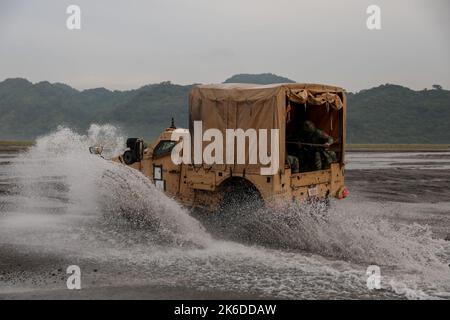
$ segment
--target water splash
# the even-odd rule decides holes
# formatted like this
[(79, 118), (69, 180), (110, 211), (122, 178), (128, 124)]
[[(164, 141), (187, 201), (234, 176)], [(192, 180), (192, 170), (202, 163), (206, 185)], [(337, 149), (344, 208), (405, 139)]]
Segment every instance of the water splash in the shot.
[(103, 174), (98, 184), (101, 196), (102, 208), (103, 215), (108, 222), (121, 227), (125, 224), (131, 225), (134, 229), (141, 228), (154, 235), (155, 242), (167, 244), (173, 242), (182, 246), (189, 244), (204, 247), (211, 245), (212, 239), (200, 223), (189, 215), (187, 210), (161, 192), (144, 176), (140, 172), (122, 165), (113, 165)]
[[(124, 263), (128, 274), (124, 282), (128, 283), (134, 275), (138, 280), (140, 272), (158, 276), (156, 283), (184, 284), (204, 288), (241, 291), (254, 290), (271, 297), (293, 298), (360, 297), (392, 297), (392, 291), (410, 298), (447, 297), (450, 291), (448, 263), (450, 252), (448, 243), (434, 238), (429, 228), (416, 224), (405, 225), (392, 222), (380, 217), (394, 215), (403, 208), (351, 200), (341, 203), (333, 203), (329, 209), (319, 202), (308, 206), (293, 204), (285, 211), (251, 210), (242, 205), (215, 220), (225, 227), (217, 229), (214, 223), (207, 225), (215, 240), (188, 211), (159, 191), (137, 171), (110, 162), (88, 153), (88, 147), (97, 144), (107, 145), (105, 156), (116, 155), (123, 150), (124, 140), (115, 127), (92, 125), (85, 136), (62, 126), (55, 132), (39, 139), (35, 146), (15, 160), (11, 167), (11, 178), (17, 179), (17, 189), (11, 192), (13, 207), (9, 206), (5, 217), (1, 217), (0, 238), (3, 242), (44, 247), (53, 252), (60, 250), (65, 257), (78, 255), (120, 266)], [(370, 293), (365, 286), (365, 270), (369, 264), (377, 264), (382, 268), (383, 286), (388, 292)], [(203, 217), (201, 221), (211, 223)]]
[(182, 245), (189, 243), (202, 246), (208, 243), (209, 236), (198, 222), (190, 216), (186, 210), (153, 186), (142, 174), (135, 170), (103, 159), (98, 156), (89, 154), (88, 147), (97, 144), (106, 145), (106, 156), (116, 155), (123, 149), (124, 139), (118, 135), (116, 128), (108, 125), (104, 126), (92, 125), (89, 129), (87, 135), (81, 135), (68, 128), (61, 127), (55, 132), (39, 139), (12, 167), (18, 182), (19, 189), (16, 193), (21, 197), (16, 209), (20, 213), (10, 217), (5, 223), (34, 229), (40, 225), (47, 228), (49, 224), (73, 224), (74, 220), (99, 219), (99, 212), (104, 214), (105, 222), (125, 225), (130, 223), (135, 227), (145, 228), (153, 235), (152, 239), (156, 242), (162, 241), (166, 244)]
[(440, 239), (434, 238), (430, 227), (415, 223), (403, 224), (394, 222), (382, 217), (394, 216), (402, 209), (393, 204), (385, 205), (360, 201), (350, 202), (340, 202), (334, 201), (330, 204), (323, 202), (315, 202), (307, 204), (292, 203), (283, 211), (276, 211), (265, 208), (255, 210), (252, 203), (234, 208), (231, 212), (227, 212), (216, 219), (205, 221), (212, 233), (220, 233), (222, 238), (245, 242), (249, 244), (257, 244), (272, 248), (288, 250), (296, 249), (306, 253), (357, 264), (362, 266), (377, 265), (381, 267), (384, 273), (384, 283), (386, 288), (409, 298), (425, 298), (430, 297), (426, 292), (443, 296), (450, 291), (450, 270), (448, 265), (450, 258), (450, 242)]

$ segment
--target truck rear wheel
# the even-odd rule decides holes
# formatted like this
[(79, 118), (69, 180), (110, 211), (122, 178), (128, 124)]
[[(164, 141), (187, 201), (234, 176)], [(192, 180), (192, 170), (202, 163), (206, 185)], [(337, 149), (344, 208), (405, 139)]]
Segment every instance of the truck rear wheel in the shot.
[(245, 210), (249, 208), (253, 210), (263, 207), (264, 203), (262, 198), (259, 192), (253, 184), (246, 180), (242, 178), (233, 178), (221, 184), (221, 200), (219, 204), (218, 211), (220, 213), (226, 213), (236, 211)]
[(220, 187), (220, 200), (216, 210), (211, 214), (200, 214), (196, 215), (198, 218), (211, 233), (222, 239), (247, 242), (252, 242), (251, 235), (254, 231), (255, 227), (254, 223), (257, 219), (259, 212), (264, 206), (264, 202), (259, 192), (253, 184), (242, 178), (233, 178), (224, 182)]

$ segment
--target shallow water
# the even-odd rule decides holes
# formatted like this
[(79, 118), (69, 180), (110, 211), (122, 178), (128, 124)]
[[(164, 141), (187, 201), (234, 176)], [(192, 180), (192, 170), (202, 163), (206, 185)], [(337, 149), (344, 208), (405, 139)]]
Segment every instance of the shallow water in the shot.
[[(0, 295), (46, 289), (50, 290), (65, 289), (65, 268), (70, 264), (79, 264), (83, 274), (83, 288), (134, 286), (153, 286), (180, 287), (207, 292), (228, 292), (256, 297), (322, 299), (356, 298), (449, 298), (450, 292), (449, 243), (437, 235), (435, 225), (425, 226), (421, 215), (426, 202), (420, 205), (394, 202), (377, 202), (356, 191), (350, 198), (340, 202), (334, 201), (325, 216), (317, 216), (323, 211), (320, 205), (292, 206), (286, 212), (257, 211), (229, 222), (228, 236), (219, 235), (192, 216), (191, 212), (160, 192), (138, 172), (88, 154), (87, 147), (98, 142), (108, 143), (108, 156), (121, 151), (123, 140), (111, 126), (93, 126), (85, 136), (64, 128), (38, 140), (36, 146), (20, 154), (2, 153), (9, 161), (0, 166), (0, 257)], [(366, 271), (369, 265), (378, 265), (381, 270), (381, 290), (368, 290)], [(444, 217), (439, 227), (448, 230), (449, 205), (443, 198), (436, 209)], [(358, 167), (358, 161), (365, 163), (367, 157), (349, 156), (349, 167)], [(243, 215), (243, 208), (236, 208), (235, 216)]]
[(351, 170), (366, 169), (390, 169), (397, 168), (423, 170), (429, 169), (450, 170), (450, 152), (402, 152), (398, 153), (394, 152), (355, 152), (353, 153), (348, 153), (347, 158), (348, 166), (347, 164), (347, 169)]

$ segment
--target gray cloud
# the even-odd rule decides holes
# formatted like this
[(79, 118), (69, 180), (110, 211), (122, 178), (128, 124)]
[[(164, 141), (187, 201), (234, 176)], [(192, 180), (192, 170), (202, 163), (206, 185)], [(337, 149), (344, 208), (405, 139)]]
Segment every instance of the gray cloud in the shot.
[[(358, 0), (330, 1), (258, 0), (187, 0), (116, 1), (107, 0), (48, 1), (3, 0), (0, 6), (0, 79), (20, 76), (35, 81), (45, 80), (63, 82), (81, 88), (102, 86), (120, 89), (133, 88), (148, 83), (169, 80), (177, 83), (220, 82), (235, 73), (249, 73), (272, 72), (303, 82), (319, 82), (340, 85), (353, 91), (387, 82), (401, 84), (420, 89), (438, 83), (450, 89), (450, 46), (448, 38), (450, 4), (445, 0), (426, 1), (422, 0), (374, 1)], [(65, 28), (66, 8), (70, 4), (80, 5), (82, 12), (82, 30), (70, 31)], [(382, 10), (382, 31), (370, 31), (366, 29), (366, 9), (369, 4), (378, 4)]]

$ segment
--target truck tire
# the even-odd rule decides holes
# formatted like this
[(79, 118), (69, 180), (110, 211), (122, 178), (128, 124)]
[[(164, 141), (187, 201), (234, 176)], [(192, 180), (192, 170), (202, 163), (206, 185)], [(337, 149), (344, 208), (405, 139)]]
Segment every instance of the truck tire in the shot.
[(123, 159), (125, 163), (125, 164), (130, 165), (134, 163), (135, 162), (135, 158), (134, 153), (130, 150), (126, 150), (123, 155)]
[(206, 228), (210, 232), (220, 239), (235, 241), (242, 241), (246, 243), (251, 241), (247, 233), (253, 233), (247, 229), (254, 229), (251, 225), (257, 211), (264, 207), (264, 202), (258, 190), (251, 183), (244, 179), (240, 178), (233, 178), (225, 182), (220, 187), (221, 199), (214, 213), (210, 214), (199, 214), (198, 217)]

